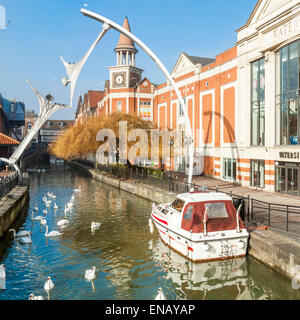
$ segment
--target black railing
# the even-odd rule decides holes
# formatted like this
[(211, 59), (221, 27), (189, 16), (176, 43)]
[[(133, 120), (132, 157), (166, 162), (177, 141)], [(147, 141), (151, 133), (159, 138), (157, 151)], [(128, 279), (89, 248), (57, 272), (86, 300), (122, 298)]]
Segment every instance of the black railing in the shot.
[(242, 203), (243, 205), (240, 213), (243, 220), (248, 223), (259, 224), (270, 227), (277, 231), (287, 232), (292, 235), (299, 237), (300, 235), (300, 206), (276, 204), (264, 202), (250, 197), (250, 195), (241, 196), (233, 193), (231, 189), (228, 191), (219, 190), (221, 186), (217, 186), (213, 188), (206, 185), (199, 185), (194, 182), (189, 184), (186, 179), (181, 179), (174, 173), (166, 172), (156, 169), (144, 167), (129, 167), (125, 165), (103, 165), (97, 164), (96, 169), (121, 179), (131, 179), (136, 183), (140, 183), (157, 186), (161, 189), (175, 193), (182, 193), (190, 191), (192, 188), (195, 191), (213, 191), (223, 193), (232, 197), (236, 209)]
[(188, 192), (192, 189), (195, 191), (214, 191), (223, 193), (231, 196), (236, 208), (242, 203), (241, 216), (245, 221), (250, 221), (251, 214), (250, 213), (250, 196), (243, 197), (239, 195), (233, 194), (231, 189), (227, 192), (219, 190), (217, 185), (215, 188), (207, 187), (207, 185), (199, 185), (194, 182), (190, 183), (185, 179), (180, 179), (173, 171), (172, 173), (151, 168), (134, 166), (130, 167), (123, 165), (106, 165), (96, 164), (96, 168), (97, 170), (118, 178), (126, 180), (130, 179), (137, 183), (142, 183), (148, 185), (156, 186), (167, 191), (178, 194)]
[(18, 185), (18, 177), (17, 173), (12, 173), (14, 174), (9, 174), (8, 176), (2, 177), (0, 179), (0, 200), (9, 193), (12, 189)]

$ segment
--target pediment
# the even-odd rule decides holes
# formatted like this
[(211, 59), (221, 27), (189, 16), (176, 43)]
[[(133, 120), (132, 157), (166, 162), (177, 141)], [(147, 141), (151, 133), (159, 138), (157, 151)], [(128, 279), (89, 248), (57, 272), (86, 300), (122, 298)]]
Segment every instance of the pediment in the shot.
[(265, 17), (272, 14), (275, 11), (279, 9), (292, 0), (259, 0), (256, 5), (249, 18), (246, 25), (248, 26), (254, 23), (255, 23)]
[(172, 76), (179, 75), (186, 73), (194, 69), (194, 65), (187, 57), (184, 53), (182, 53), (179, 58), (173, 69), (172, 74)]

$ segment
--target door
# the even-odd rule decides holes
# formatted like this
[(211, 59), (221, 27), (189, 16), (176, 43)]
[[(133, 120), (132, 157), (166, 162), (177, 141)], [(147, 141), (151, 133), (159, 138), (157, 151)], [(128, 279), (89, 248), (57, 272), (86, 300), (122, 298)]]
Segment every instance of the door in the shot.
[(298, 181), (299, 169), (297, 168), (287, 168), (287, 177), (286, 181), (287, 193), (296, 196), (298, 196)]

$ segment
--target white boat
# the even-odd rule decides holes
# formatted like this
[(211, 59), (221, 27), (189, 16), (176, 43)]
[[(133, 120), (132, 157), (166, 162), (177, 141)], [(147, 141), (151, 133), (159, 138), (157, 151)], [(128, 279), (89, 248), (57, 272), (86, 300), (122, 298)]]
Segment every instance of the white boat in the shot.
[(200, 192), (191, 192), (183, 194), (179, 194), (174, 201), (170, 204), (153, 205), (151, 217), (162, 241), (174, 250), (190, 260), (196, 262), (201, 262), (226, 259), (245, 256), (247, 252), (248, 240), (249, 234), (239, 214), (241, 205), (237, 211), (232, 203), (232, 198), (225, 194), (220, 193)]

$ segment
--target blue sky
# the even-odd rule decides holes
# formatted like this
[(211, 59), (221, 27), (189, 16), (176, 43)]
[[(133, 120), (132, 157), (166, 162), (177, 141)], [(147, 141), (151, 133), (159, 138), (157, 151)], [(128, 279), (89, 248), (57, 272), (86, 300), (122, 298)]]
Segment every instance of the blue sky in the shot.
[[(75, 62), (80, 60), (101, 31), (101, 23), (84, 16), (79, 12), (84, 3), (76, 0), (0, 0), (0, 5), (5, 6), (7, 19), (12, 21), (5, 30), (0, 30), (0, 92), (3, 96), (20, 100), (25, 102), (26, 109), (38, 111), (38, 105), (36, 97), (23, 79), (29, 79), (42, 95), (50, 93), (55, 97), (55, 101), (67, 104), (69, 100), (69, 87), (65, 88), (60, 81), (65, 75), (65, 70), (59, 58), (62, 54), (66, 61)], [(132, 32), (138, 37), (158, 56), (165, 66), (171, 72), (181, 52), (185, 52), (189, 55), (214, 58), (218, 54), (234, 46), (236, 42), (236, 30), (245, 24), (258, 0), (213, 0), (209, 1), (197, 0), (126, 0), (85, 0), (88, 9), (106, 17), (122, 25), (126, 15), (128, 17)], [(114, 30), (110, 30), (100, 42), (91, 55), (80, 75), (78, 80), (72, 109), (59, 111), (52, 116), (53, 119), (73, 119), (79, 95), (91, 90), (103, 90), (105, 80), (109, 78), (108, 67), (116, 64), (116, 58), (113, 50), (117, 44), (120, 35)], [(138, 46), (139, 52), (136, 57), (136, 66), (144, 70), (143, 77), (147, 76), (153, 83), (161, 83), (165, 81), (165, 77), (160, 70), (148, 56)]]

